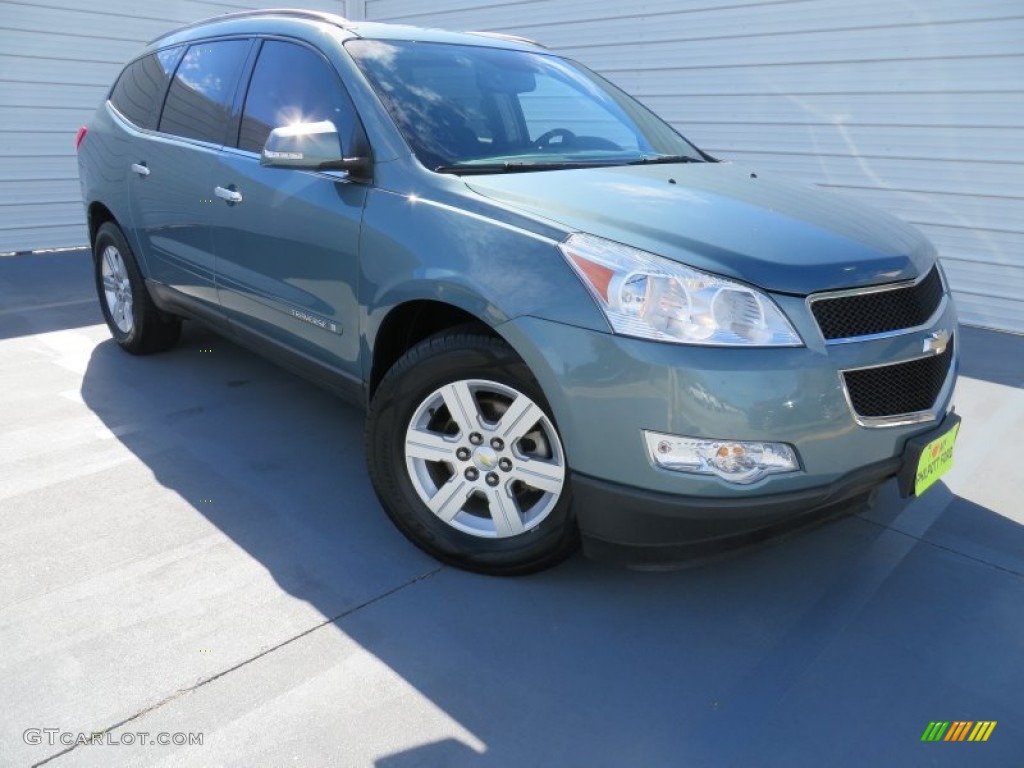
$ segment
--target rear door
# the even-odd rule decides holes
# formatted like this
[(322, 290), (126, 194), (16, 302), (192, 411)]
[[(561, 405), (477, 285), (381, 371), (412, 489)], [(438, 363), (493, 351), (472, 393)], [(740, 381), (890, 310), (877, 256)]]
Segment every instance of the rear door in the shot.
[(132, 169), (132, 219), (151, 277), (215, 309), (217, 302), (214, 281), (214, 261), (210, 229), (216, 194), (211, 180), (219, 149), (237, 126), (236, 102), (240, 80), (254, 42), (246, 39), (195, 43), (187, 49), (178, 64), (165, 99), (157, 131), (134, 145), (129, 161)]
[[(108, 186), (104, 199), (112, 207), (132, 245), (146, 275), (150, 275), (148, 241), (135, 236), (134, 220), (141, 216), (140, 197), (150, 194), (154, 185), (141, 186), (150, 173), (146, 159), (149, 155), (149, 143), (155, 135), (164, 99), (178, 62), (184, 51), (184, 46), (176, 46), (143, 56), (127, 65), (114, 85), (108, 99), (120, 130), (104, 134), (98, 149), (102, 170), (99, 174)], [(122, 213), (122, 207), (110, 199), (121, 200), (122, 181), (125, 187), (123, 200), (129, 211)]]
[(354, 380), (358, 379), (359, 321), (356, 287), (359, 232), (366, 195), (366, 185), (342, 179), (336, 174), (261, 167), (260, 153), (271, 129), (295, 122), (333, 121), (347, 147), (358, 126), (353, 106), (335, 68), (315, 49), (297, 41), (269, 39), (262, 42), (246, 95), (237, 142), (220, 152), (212, 183), (235, 194), (237, 201), (215, 200), (212, 217), (219, 300), (228, 317), (263, 340), (293, 350)]

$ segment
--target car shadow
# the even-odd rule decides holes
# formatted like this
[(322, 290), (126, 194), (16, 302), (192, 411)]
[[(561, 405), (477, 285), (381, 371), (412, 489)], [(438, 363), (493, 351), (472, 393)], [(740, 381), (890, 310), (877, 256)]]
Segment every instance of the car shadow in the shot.
[[(829, 765), (904, 764), (962, 765), (963, 754), (920, 743), (921, 733), (932, 719), (995, 719), (1001, 723), (995, 739), (976, 752), (973, 765), (1008, 765), (1024, 741), (1022, 644), (1024, 640), (1024, 527), (954, 495), (943, 484), (906, 506), (888, 486), (875, 509), (739, 557), (681, 571), (653, 573), (606, 567), (578, 556), (554, 570), (520, 579), (487, 578), (440, 567), (405, 541), (383, 515), (365, 474), (362, 412), (196, 325), (187, 323), (180, 346), (163, 355), (133, 359), (108, 341), (95, 347), (82, 383), (82, 400), (160, 481), (263, 566), (286, 593), (309, 604), (478, 738), (487, 748), (483, 754), (450, 737), (379, 758), (379, 767), (486, 765), (799, 765), (810, 755)], [(375, 585), (404, 581), (413, 585), (372, 603)]]

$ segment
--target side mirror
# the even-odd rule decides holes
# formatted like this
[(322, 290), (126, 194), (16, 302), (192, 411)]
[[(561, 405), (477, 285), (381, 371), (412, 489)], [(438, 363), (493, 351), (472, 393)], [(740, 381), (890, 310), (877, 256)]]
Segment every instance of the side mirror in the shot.
[(345, 158), (342, 152), (340, 138), (334, 124), (328, 120), (312, 123), (302, 123), (274, 128), (268, 137), (261, 155), (261, 166), (308, 170), (329, 170), (352, 171), (364, 168), (368, 162), (367, 158)]

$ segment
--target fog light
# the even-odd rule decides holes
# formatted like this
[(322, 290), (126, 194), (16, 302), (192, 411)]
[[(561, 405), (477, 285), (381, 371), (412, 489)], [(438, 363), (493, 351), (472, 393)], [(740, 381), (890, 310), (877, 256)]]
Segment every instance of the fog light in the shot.
[(712, 474), (732, 483), (744, 485), (754, 483), (767, 475), (796, 471), (800, 468), (793, 447), (783, 443), (738, 441), (693, 438), (660, 433), (644, 430), (644, 437), (651, 458), (656, 465), (668, 470), (700, 474)]

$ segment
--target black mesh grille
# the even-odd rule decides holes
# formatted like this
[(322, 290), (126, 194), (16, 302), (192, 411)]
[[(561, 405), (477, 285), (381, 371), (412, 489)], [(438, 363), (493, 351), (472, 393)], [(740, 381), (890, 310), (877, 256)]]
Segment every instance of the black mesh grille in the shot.
[(843, 374), (854, 410), (859, 416), (871, 418), (888, 417), (928, 410), (934, 405), (949, 371), (953, 354), (953, 339), (942, 354), (882, 367), (847, 371)]
[(826, 340), (856, 337), (911, 328), (924, 324), (935, 311), (941, 302), (943, 290), (940, 276), (936, 265), (922, 281), (913, 286), (841, 297), (819, 299), (811, 303), (811, 309)]

